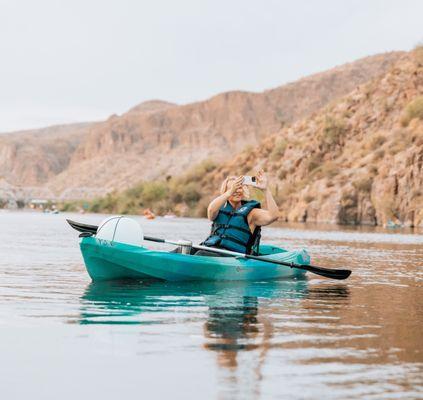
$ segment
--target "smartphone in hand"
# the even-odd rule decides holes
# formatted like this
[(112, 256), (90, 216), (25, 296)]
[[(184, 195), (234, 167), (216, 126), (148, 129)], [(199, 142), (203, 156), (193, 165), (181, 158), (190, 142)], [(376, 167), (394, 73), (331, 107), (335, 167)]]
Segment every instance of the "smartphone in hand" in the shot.
[(243, 184), (245, 185), (252, 186), (257, 186), (257, 178), (254, 176), (244, 176), (243, 180)]

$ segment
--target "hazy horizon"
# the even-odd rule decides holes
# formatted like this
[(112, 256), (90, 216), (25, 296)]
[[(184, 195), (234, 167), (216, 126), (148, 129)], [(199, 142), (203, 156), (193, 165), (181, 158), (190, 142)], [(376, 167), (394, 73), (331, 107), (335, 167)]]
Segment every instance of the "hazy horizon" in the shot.
[(59, 124), (106, 119), (112, 113), (121, 114), (141, 102), (156, 99), (182, 104), (203, 100), (222, 92), (237, 90), (260, 92), (357, 59), (382, 52), (413, 49), (423, 38), (420, 17), (423, 13), (423, 1), (372, 1), (364, 4), (359, 1), (339, 2), (328, 0), (312, 3), (303, 0), (296, 3), (268, 1), (265, 5), (247, 1), (240, 2), (206, 1), (200, 4), (191, 0), (182, 1), (175, 4), (169, 1), (151, 3), (123, 1), (116, 3), (93, 0), (87, 4), (79, 0), (72, 2), (45, 0), (35, 3), (23, 0), (13, 1), (0, 0), (0, 50), (3, 58), (0, 67), (0, 132), (30, 129)]

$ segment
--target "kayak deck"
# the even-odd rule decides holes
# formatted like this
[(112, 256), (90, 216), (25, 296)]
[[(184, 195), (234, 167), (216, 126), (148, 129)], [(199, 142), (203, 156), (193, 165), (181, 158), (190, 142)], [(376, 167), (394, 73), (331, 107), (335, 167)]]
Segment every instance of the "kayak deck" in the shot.
[[(93, 281), (132, 279), (142, 280), (155, 279), (170, 281), (251, 281), (268, 280), (303, 277), (306, 271), (270, 263), (238, 257), (214, 257), (190, 255), (153, 250), (140, 246), (136, 246), (104, 240), (92, 236), (81, 238), (80, 247), (88, 273)], [(310, 259), (306, 251), (288, 251), (271, 245), (262, 245), (260, 254), (266, 258), (305, 265), (309, 265)]]

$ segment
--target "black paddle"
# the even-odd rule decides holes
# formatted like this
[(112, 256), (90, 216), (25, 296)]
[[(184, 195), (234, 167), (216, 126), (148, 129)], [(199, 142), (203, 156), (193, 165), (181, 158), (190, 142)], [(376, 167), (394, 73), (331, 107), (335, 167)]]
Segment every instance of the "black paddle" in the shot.
[[(239, 257), (281, 265), (299, 269), (311, 272), (315, 274), (329, 278), (340, 280), (346, 279), (350, 276), (351, 272), (350, 270), (340, 269), (331, 269), (309, 265), (298, 264), (276, 260), (268, 259), (264, 257), (244, 254), (222, 249), (198, 245), (192, 245), (191, 247), (197, 250), (205, 250), (211, 252)], [(90, 225), (80, 223), (67, 219), (67, 221), (71, 227), (80, 232), (85, 233), (96, 234), (98, 226)], [(144, 236), (144, 240), (160, 243), (166, 243), (176, 245), (180, 245), (180, 243), (159, 238)]]

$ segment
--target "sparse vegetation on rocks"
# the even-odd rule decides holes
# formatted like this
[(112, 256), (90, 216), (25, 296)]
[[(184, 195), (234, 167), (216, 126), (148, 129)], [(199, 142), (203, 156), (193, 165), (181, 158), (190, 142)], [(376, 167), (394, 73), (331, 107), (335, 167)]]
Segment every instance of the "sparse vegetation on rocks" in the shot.
[[(260, 96), (234, 92), (192, 105), (182, 106), (167, 105), (159, 110), (149, 110), (147, 118), (142, 110), (115, 117), (93, 128), (82, 145), (77, 146), (67, 169), (53, 178), (53, 187), (57, 194), (75, 180), (81, 186), (95, 182), (110, 193), (87, 203), (64, 204), (63, 209), (83, 208), (92, 211), (138, 214), (148, 207), (160, 215), (172, 211), (179, 215), (204, 216), (208, 202), (218, 191), (221, 181), (228, 175), (253, 174), (256, 167), (262, 167), (267, 171), (278, 202), (283, 220), (363, 224), (384, 224), (392, 217), (408, 226), (423, 226), (423, 213), (421, 189), (423, 185), (423, 126), (422, 109), (423, 67), (421, 46), (410, 52), (395, 56), (384, 55), (388, 60), (395, 57), (395, 64), (384, 63), (378, 74), (366, 67), (354, 68), (347, 76), (355, 82), (348, 91), (336, 91), (332, 83), (345, 87), (332, 77), (329, 84), (321, 90), (317, 99), (308, 99), (308, 111), (296, 111), (302, 104), (291, 90), (288, 102), (281, 91), (276, 97), (278, 109), (283, 110), (285, 123), (281, 128), (280, 120), (271, 113), (262, 113), (269, 108), (268, 98), (264, 104)], [(40, 175), (45, 169), (36, 167), (25, 173), (29, 180)], [(207, 157), (213, 157), (214, 163), (200, 163)], [(250, 103), (249, 114), (245, 115), (245, 100)], [(313, 78), (313, 82), (329, 82), (324, 80)], [(6, 154), (16, 154), (8, 148)], [(337, 98), (335, 92), (345, 96)], [(187, 165), (195, 165), (190, 171)]]
[(405, 127), (409, 125), (410, 121), (415, 118), (422, 120), (423, 120), (423, 95), (417, 97), (412, 101), (405, 107), (403, 116), (401, 120), (401, 124)]

